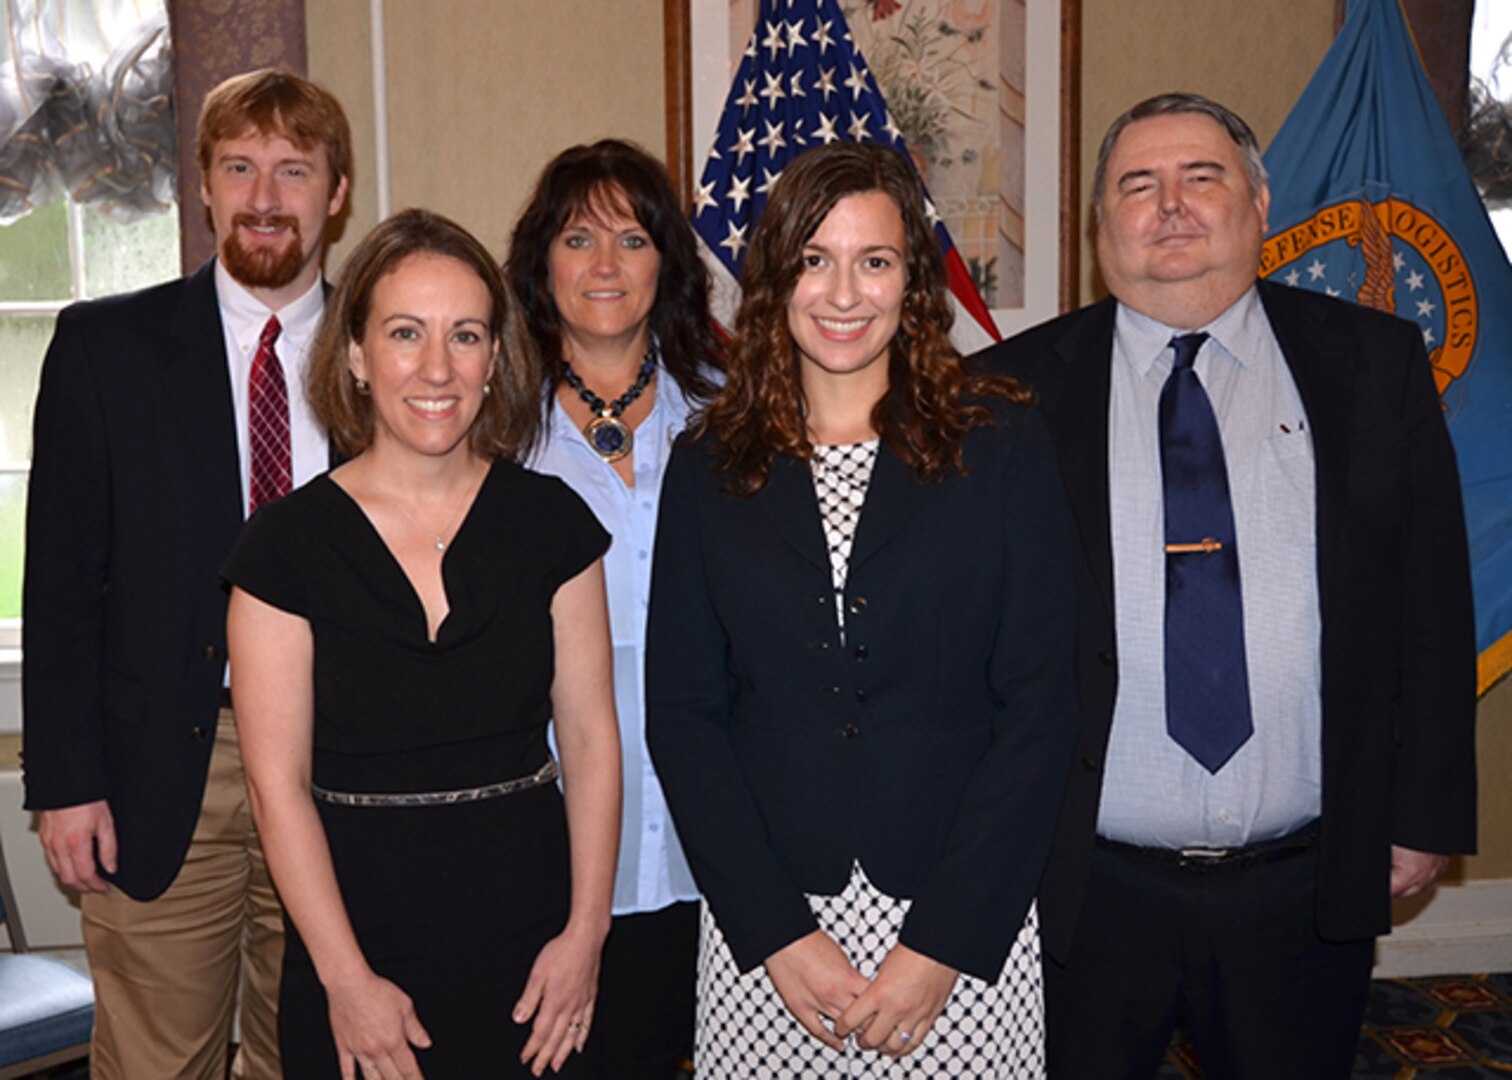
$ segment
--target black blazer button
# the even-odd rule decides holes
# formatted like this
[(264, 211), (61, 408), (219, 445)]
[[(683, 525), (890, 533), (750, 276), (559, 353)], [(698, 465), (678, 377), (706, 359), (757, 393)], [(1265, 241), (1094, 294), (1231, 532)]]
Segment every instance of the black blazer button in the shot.
[(859, 736), (860, 732), (858, 727), (854, 724), (846, 724), (842, 730), (842, 734), (847, 738), (855, 738)]
[(194, 741), (202, 741), (205, 737), (205, 733), (203, 728), (199, 726), (194, 726), (190, 732), (190, 738)]
[(1097, 772), (1100, 768), (1100, 761), (1094, 757), (1089, 756), (1082, 759), (1082, 764), (1085, 769), (1090, 772)]
[(866, 610), (868, 603), (866, 597), (862, 596), (856, 596), (851, 600), (849, 609), (852, 614), (858, 615)]
[(1113, 653), (1106, 651), (1100, 651), (1097, 658), (1104, 667), (1113, 667), (1115, 660)]
[(853, 652), (854, 658), (859, 661), (863, 661), (867, 659), (869, 655), (868, 648), (864, 643), (856, 646)]
[(854, 692), (855, 701), (859, 703), (865, 703), (867, 696), (864, 690), (859, 689)]
[(829, 686), (821, 688), (821, 692), (827, 693), (833, 695), (839, 695), (842, 689), (838, 686)]
[(218, 656), (218, 651), (214, 643), (204, 646), (203, 653), (204, 658), (208, 660), (215, 660)]

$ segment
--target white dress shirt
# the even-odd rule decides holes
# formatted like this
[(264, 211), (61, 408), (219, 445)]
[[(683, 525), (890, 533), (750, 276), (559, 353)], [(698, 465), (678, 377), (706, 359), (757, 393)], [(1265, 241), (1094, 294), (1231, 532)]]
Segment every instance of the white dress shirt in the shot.
[[(310, 289), (276, 313), (282, 329), (274, 347), (287, 383), (291, 444), (292, 487), (298, 487), (330, 467), (329, 440), (312, 415), (305, 391), (310, 352), (324, 308), (324, 282), (318, 277)], [(238, 454), (243, 513), (248, 505), (249, 471), (248, 382), (261, 335), (268, 318), (275, 313), (236, 281), (217, 259), (215, 266), (215, 280), (237, 425)]]

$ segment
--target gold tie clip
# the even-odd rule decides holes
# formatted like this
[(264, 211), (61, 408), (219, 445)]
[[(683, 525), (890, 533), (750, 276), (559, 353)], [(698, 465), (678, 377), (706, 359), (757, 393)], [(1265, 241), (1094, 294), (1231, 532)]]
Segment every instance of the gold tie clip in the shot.
[(1166, 544), (1164, 550), (1168, 554), (1212, 553), (1222, 549), (1222, 543), (1208, 536), (1198, 543), (1186, 543)]

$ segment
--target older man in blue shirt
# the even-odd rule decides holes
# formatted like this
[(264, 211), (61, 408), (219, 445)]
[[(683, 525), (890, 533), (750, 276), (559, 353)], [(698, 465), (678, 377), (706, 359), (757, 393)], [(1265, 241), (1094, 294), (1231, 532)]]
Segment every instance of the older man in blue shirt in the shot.
[(1153, 1075), (1182, 1009), (1205, 1076), (1265, 1079), (1349, 1076), (1377, 935), (1390, 929), (1390, 897), (1417, 894), (1475, 842), (1474, 654), (1466, 545), (1455, 463), (1420, 335), (1410, 323), (1341, 301), (1256, 280), (1270, 194), (1254, 134), (1232, 111), (1194, 94), (1165, 94), (1138, 104), (1114, 122), (1103, 142), (1095, 179), (1099, 268), (1113, 296), (998, 345), (983, 360), (1038, 389), (1080, 533), (1080, 741), (1041, 895), (1050, 1075), (1078, 1080)]

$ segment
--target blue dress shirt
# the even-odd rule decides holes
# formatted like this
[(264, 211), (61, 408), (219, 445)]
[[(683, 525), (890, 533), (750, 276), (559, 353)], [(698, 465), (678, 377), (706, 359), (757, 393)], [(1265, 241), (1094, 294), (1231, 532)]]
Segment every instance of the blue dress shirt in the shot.
[(1302, 401), (1254, 288), (1211, 323), (1194, 367), (1213, 404), (1224, 444), (1236, 525), (1254, 736), (1215, 774), (1210, 774), (1168, 736), (1165, 719), (1163, 615), (1165, 598), (1164, 524), (1157, 420), (1159, 396), (1172, 367), (1171, 337), (1179, 332), (1120, 304), (1115, 321), (1109, 420), (1109, 488), (1119, 680), (1101, 798), (1098, 832), (1107, 838), (1143, 846), (1228, 848), (1285, 835), (1318, 817), (1321, 811), (1321, 619), (1317, 576), (1314, 456)]
[(659, 910), (675, 902), (698, 899), (699, 894), (676, 833), (645, 743), (644, 672), (646, 620), (650, 593), (651, 557), (662, 480), (673, 441), (686, 425), (692, 406), (664, 368), (657, 375), (652, 410), (633, 432), (634, 485), (629, 485), (591, 447), (553, 395), (544, 440), (527, 463), (532, 469), (560, 477), (582, 498), (614, 539), (604, 559), (613, 652), (615, 698), (621, 736), (623, 795), (620, 848), (613, 899), (613, 914), (621, 915)]

